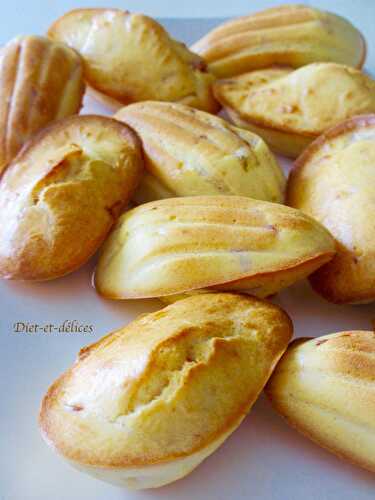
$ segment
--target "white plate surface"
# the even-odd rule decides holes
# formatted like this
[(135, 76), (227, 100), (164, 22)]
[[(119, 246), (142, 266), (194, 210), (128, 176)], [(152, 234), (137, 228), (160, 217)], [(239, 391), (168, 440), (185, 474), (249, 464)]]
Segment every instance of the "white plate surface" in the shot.
[[(50, 451), (40, 437), (37, 426), (37, 417), (40, 401), (49, 384), (74, 361), (76, 354), (81, 347), (98, 339), (105, 334), (127, 323), (139, 314), (161, 308), (159, 301), (106, 301), (97, 296), (91, 285), (91, 275), (94, 265), (92, 261), (79, 271), (59, 280), (37, 284), (0, 281), (0, 385), (1, 389), (0, 410), (1, 433), (0, 444), (0, 500), (156, 500), (160, 499), (187, 500), (238, 500), (242, 499), (275, 500), (373, 500), (375, 495), (375, 476), (339, 460), (310, 442), (288, 427), (279, 416), (274, 413), (265, 398), (261, 397), (240, 427), (221, 448), (188, 477), (164, 488), (139, 492), (132, 492), (111, 486), (76, 472)], [(375, 317), (375, 306), (333, 306), (317, 296), (305, 281), (280, 293), (274, 300), (287, 310), (294, 322), (296, 336), (316, 336), (348, 329), (371, 329), (371, 322)], [(59, 325), (68, 320), (94, 326), (93, 334), (13, 334), (13, 324), (19, 322)], [(165, 23), (172, 32), (189, 42), (215, 24), (215, 20), (171, 20)], [(87, 99), (84, 112), (107, 112)], [(370, 65), (366, 68), (373, 73), (375, 68)]]

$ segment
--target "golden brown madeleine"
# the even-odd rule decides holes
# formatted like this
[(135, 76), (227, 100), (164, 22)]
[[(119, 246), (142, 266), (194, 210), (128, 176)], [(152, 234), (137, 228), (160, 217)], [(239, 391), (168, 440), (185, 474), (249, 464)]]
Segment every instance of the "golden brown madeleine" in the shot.
[(82, 350), (76, 363), (51, 386), (43, 401), (40, 416), (40, 425), (44, 438), (56, 451), (79, 469), (106, 481), (136, 489), (162, 486), (186, 475), (217, 448), (238, 426), (258, 397), (291, 338), (293, 327), (288, 315), (275, 305), (250, 297), (233, 294), (217, 293), (192, 297), (140, 318)]
[(80, 108), (84, 91), (83, 70), (82, 62), (79, 54), (64, 44), (50, 41), (46, 38), (35, 36), (21, 36), (12, 40), (0, 49), (0, 175), (7, 163), (12, 160), (27, 140), (35, 133), (52, 121), (78, 113)]
[(272, 149), (286, 156), (297, 157), (307, 145), (329, 128), (347, 119), (360, 114), (375, 112), (375, 81), (360, 71), (347, 66), (334, 63), (314, 63), (295, 70), (291, 68), (271, 68), (251, 72), (229, 80), (223, 80), (216, 82), (214, 89), (216, 97), (225, 108), (234, 123), (249, 129), (263, 137)]
[(122, 216), (104, 246), (95, 275), (95, 286), (102, 295), (116, 299), (130, 299), (171, 295), (208, 287), (225, 290), (244, 290), (261, 297), (268, 296), (306, 276), (331, 259), (334, 254), (334, 241), (326, 229), (314, 220), (301, 212), (282, 205), (235, 196), (203, 196), (161, 200), (142, 205)]
[(0, 251), (0, 277), (9, 279), (42, 280), (56, 278), (72, 271), (82, 265), (97, 250), (124, 206), (129, 200), (140, 178), (142, 167), (140, 144), (135, 134), (126, 126), (110, 118), (86, 115), (70, 117), (55, 123), (32, 138), (6, 170), (0, 184), (0, 224), (1, 228)]
[(363, 36), (350, 22), (340, 16), (303, 5), (282, 5), (250, 15), (231, 20), (217, 27), (192, 46), (192, 50), (202, 56), (208, 64), (208, 69), (221, 78), (232, 77), (255, 69), (268, 67), (277, 64), (298, 67), (314, 62), (328, 61), (346, 64), (355, 67), (362, 67), (366, 54), (366, 45)]
[(315, 290), (330, 301), (338, 303), (353, 303), (370, 302), (375, 300), (375, 222), (371, 214), (375, 208), (375, 115), (368, 115), (354, 118), (344, 122), (321, 136), (306, 150), (296, 162), (288, 184), (288, 204), (299, 209), (315, 218), (328, 228), (337, 241), (337, 253), (334, 259), (311, 277), (311, 282)]
[(147, 100), (177, 101), (212, 112), (217, 111), (218, 106), (213, 98), (211, 88), (214, 78), (206, 69), (205, 63), (199, 56), (189, 51), (183, 44), (172, 39), (160, 24), (148, 17), (140, 14), (134, 14), (116, 9), (78, 9), (69, 12), (57, 20), (50, 28), (48, 34), (52, 39), (63, 41), (82, 54), (85, 64), (85, 76), (88, 84), (95, 90), (112, 99), (112, 105), (118, 100), (118, 106), (138, 101)]
[(134, 129), (142, 140), (146, 166), (148, 173), (144, 178), (134, 198), (139, 203), (175, 196), (210, 195), (238, 195), (277, 202), (284, 202), (285, 179), (281, 169), (267, 146), (261, 138), (249, 132), (232, 126), (220, 118), (181, 104), (151, 101), (134, 104), (123, 108), (114, 116)]
[(266, 388), (267, 393), (274, 407), (288, 422), (292, 426), (316, 443), (339, 456), (371, 471), (375, 472), (375, 386), (374, 378), (375, 368), (375, 333), (368, 331), (348, 331), (328, 335), (313, 339), (297, 339), (292, 343), (276, 368)]

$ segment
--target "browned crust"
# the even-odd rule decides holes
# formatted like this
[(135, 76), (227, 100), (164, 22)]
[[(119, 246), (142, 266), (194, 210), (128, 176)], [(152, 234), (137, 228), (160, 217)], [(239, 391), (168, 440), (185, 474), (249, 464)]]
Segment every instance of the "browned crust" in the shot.
[[(168, 462), (191, 455), (198, 452), (211, 444), (228, 432), (245, 417), (263, 389), (262, 387), (252, 400), (241, 406), (231, 417), (224, 421), (222, 427), (215, 432), (211, 434), (209, 439), (192, 448), (189, 452), (176, 453), (167, 455), (161, 459), (151, 459), (146, 456), (135, 460), (125, 456), (122, 460), (117, 460), (108, 461), (104, 464), (94, 459), (83, 460), (79, 453), (67, 455), (67, 458), (82, 464), (99, 467), (106, 469), (133, 466), (140, 466), (160, 464)], [(42, 432), (46, 439), (53, 443), (53, 439), (54, 431), (50, 424), (48, 417), (48, 413), (56, 397), (68, 376), (70, 371), (63, 375), (51, 386), (42, 402), (39, 417), (39, 425)], [(268, 374), (267, 381), (271, 376), (273, 369), (271, 369)], [(58, 453), (64, 455), (64, 450), (57, 449)], [(277, 366), (275, 361), (274, 366)]]
[(354, 458), (350, 456), (344, 452), (338, 447), (329, 446), (313, 434), (304, 426), (299, 423), (295, 422), (290, 418), (286, 415), (283, 404), (278, 404), (273, 397), (269, 390), (268, 391), (266, 387), (265, 392), (274, 410), (285, 420), (288, 425), (317, 445), (336, 456), (340, 459), (350, 463), (353, 465), (359, 466), (371, 472), (375, 472), (375, 467), (368, 462), (359, 460)]
[(126, 124), (111, 117), (93, 114), (88, 114), (86, 115), (75, 115), (55, 121), (51, 123), (36, 134), (25, 144), (12, 162), (13, 163), (21, 161), (23, 156), (37, 143), (46, 136), (50, 134), (52, 129), (58, 131), (67, 127), (76, 123), (74, 122), (80, 122), (83, 126), (86, 122), (90, 123), (94, 119), (101, 123), (105, 127), (110, 126), (117, 129), (117, 130), (126, 140), (134, 145), (134, 147), (141, 149), (141, 142), (136, 133)]
[[(375, 467), (370, 463), (364, 460), (359, 460), (354, 458), (343, 452), (341, 448), (337, 447), (329, 446), (309, 431), (307, 427), (302, 425), (298, 422), (296, 422), (287, 416), (284, 406), (282, 402), (278, 403), (273, 396), (272, 391), (269, 384), (267, 384), (264, 390), (274, 410), (285, 420), (287, 424), (301, 434), (309, 439), (315, 444), (327, 451), (334, 454), (340, 459), (350, 463), (354, 465), (359, 466), (371, 472), (375, 472)], [(310, 337), (296, 338), (289, 344), (288, 351), (296, 347), (313, 339)], [(346, 335), (352, 333), (351, 331), (349, 332), (339, 332)], [(287, 351), (280, 359), (281, 364), (283, 357), (287, 355)], [(319, 337), (315, 339), (319, 341)], [(325, 339), (323, 340), (327, 341), (330, 339)]]
[[(16, 156), (7, 167), (6, 172), (12, 168), (12, 165), (23, 161), (28, 154), (30, 149), (32, 149), (44, 138), (52, 133), (74, 126), (79, 122), (80, 125), (91, 124), (93, 119), (106, 128), (111, 127), (139, 152), (141, 159), (141, 144), (140, 140), (133, 130), (125, 124), (112, 118), (100, 115), (74, 115), (51, 123), (29, 139), (24, 145)], [(5, 273), (7, 279), (35, 281), (43, 281), (62, 277), (74, 271), (86, 263), (95, 253), (106, 238), (113, 225), (117, 219), (111, 212), (111, 221), (105, 229), (100, 237), (90, 243), (84, 260), (80, 259), (76, 261), (73, 260), (70, 265), (47, 275), (35, 275), (35, 272), (29, 261), (27, 253), (24, 254), (23, 259), (20, 263), (21, 273), (12, 273), (10, 277), (7, 271)], [(137, 183), (134, 184), (133, 191), (137, 188)], [(0, 278), (3, 273), (0, 268)]]
[[(355, 126), (351, 127), (348, 125), (349, 129), (343, 130), (341, 127), (353, 120), (356, 120), (360, 118), (371, 117), (375, 117), (375, 114), (358, 115), (349, 118), (340, 123), (329, 128), (321, 134), (312, 131), (304, 130), (301, 131), (295, 128), (286, 125), (282, 127), (277, 127), (265, 117), (256, 119), (250, 118), (239, 109), (235, 108), (229, 103), (225, 92), (221, 92), (221, 84), (232, 79), (229, 78), (227, 79), (218, 80), (213, 83), (213, 92), (214, 96), (224, 108), (227, 108), (237, 114), (244, 121), (259, 127), (266, 128), (278, 132), (283, 132), (298, 136), (301, 136), (309, 138), (316, 138), (320, 140), (319, 145), (326, 140), (336, 136), (343, 132), (346, 132), (355, 128)], [(282, 67), (282, 65), (273, 65), (272, 68)], [(310, 146), (303, 152), (305, 153), (312, 147)], [(337, 130), (337, 132), (332, 135), (328, 135)], [(296, 161), (300, 159), (303, 155), (301, 155)], [(237, 80), (235, 76), (232, 80)]]
[(251, 119), (238, 108), (234, 108), (229, 104), (225, 94), (219, 91), (221, 85), (221, 81), (219, 80), (213, 83), (213, 94), (216, 99), (223, 107), (233, 111), (234, 113), (238, 114), (240, 118), (244, 121), (259, 127), (266, 128), (272, 130), (276, 132), (282, 132), (298, 136), (301, 136), (309, 138), (317, 138), (317, 133), (310, 131), (305, 131), (307, 130), (300, 131), (287, 125), (283, 127), (277, 127), (271, 122), (264, 117), (263, 119)]
[[(297, 183), (304, 167), (312, 160), (314, 156), (325, 144), (341, 135), (344, 135), (353, 131), (369, 126), (375, 126), (375, 114), (369, 114), (365, 115), (359, 115), (346, 120), (328, 130), (311, 143), (297, 159), (294, 164), (288, 180), (286, 192), (286, 203), (290, 206), (294, 206), (294, 201), (293, 194), (295, 183)], [(375, 291), (365, 292), (358, 291), (353, 294), (346, 290), (339, 291), (326, 282), (324, 278), (325, 266), (324, 266), (311, 276), (309, 280), (314, 290), (329, 301), (337, 304), (352, 303), (369, 302), (375, 299)]]
[[(293, 160), (301, 153), (293, 152), (290, 147), (287, 152), (287, 148), (276, 143), (277, 139), (271, 139), (265, 134), (274, 133), (278, 134), (279, 138), (294, 144), (293, 149), (297, 148), (297, 141), (300, 140), (305, 141), (308, 145), (318, 136), (308, 137), (302, 134), (292, 133), (288, 133), (282, 130), (272, 129), (272, 127), (263, 127), (255, 123), (255, 121), (246, 120), (240, 117), (238, 113), (233, 108), (225, 107), (224, 110), (230, 122), (238, 127), (247, 129), (253, 133), (260, 136), (264, 134), (264, 140), (269, 147), (274, 153)], [(300, 151), (304, 150), (306, 146), (301, 145), (298, 150)]]
[(53, 39), (54, 39), (54, 34), (55, 28), (60, 25), (61, 21), (73, 15), (73, 16), (80, 13), (84, 13), (89, 12), (93, 13), (108, 12), (118, 12), (127, 14), (131, 14), (128, 10), (124, 10), (117, 8), (103, 8), (97, 7), (99, 8), (81, 8), (73, 9), (67, 12), (53, 22), (50, 26), (47, 31), (47, 35)]
[(361, 58), (357, 66), (354, 66), (358, 69), (362, 69), (363, 66), (367, 57), (368, 48), (367, 46), (367, 42), (363, 34), (358, 30), (362, 44), (362, 53)]
[(251, 282), (258, 280), (261, 278), (267, 279), (273, 276), (277, 279), (290, 273), (307, 268), (312, 264), (316, 263), (316, 269), (323, 265), (333, 258), (335, 251), (330, 252), (323, 252), (315, 255), (304, 261), (296, 260), (292, 262), (287, 266), (276, 271), (261, 272), (253, 275), (244, 275), (233, 280), (207, 283), (208, 282), (202, 282), (198, 284), (193, 288), (181, 290), (174, 290), (173, 292), (147, 295), (146, 294), (138, 295), (129, 295), (131, 294), (118, 295), (108, 294), (102, 291), (96, 280), (95, 270), (94, 273), (93, 280), (95, 287), (99, 294), (107, 298), (116, 300), (127, 299), (143, 299), (168, 296), (189, 292), (205, 288), (214, 288), (220, 286), (222, 292), (225, 285), (235, 285), (247, 280), (251, 292)]
[[(147, 456), (141, 457), (137, 460), (131, 459), (127, 457), (120, 461), (114, 461), (103, 464), (95, 460), (83, 461), (78, 454), (66, 456), (69, 459), (87, 465), (109, 469), (122, 467), (161, 464), (191, 455), (210, 445), (212, 443), (228, 432), (245, 417), (256, 400), (271, 376), (274, 369), (284, 352), (280, 352), (279, 356), (274, 356), (274, 362), (270, 367), (268, 375), (265, 380), (262, 388), (255, 395), (252, 391), (247, 398), (246, 404), (240, 406), (234, 414), (223, 423), (222, 427), (210, 435), (209, 439), (201, 443), (187, 452), (168, 455), (159, 460), (150, 460)], [(53, 383), (48, 390), (42, 402), (38, 419), (40, 428), (46, 440), (53, 446), (53, 439), (54, 433), (48, 418), (48, 413), (62, 386), (65, 381), (69, 376), (75, 365), (68, 370)], [(249, 300), (249, 305), (252, 303), (262, 303), (267, 305), (280, 313), (280, 324), (282, 319), (284, 326), (283, 332), (286, 342), (293, 336), (293, 324), (291, 319), (287, 313), (279, 306), (275, 304), (267, 302), (261, 299), (237, 293), (233, 293), (229, 295), (237, 295)], [(119, 331), (117, 330), (108, 334), (98, 341), (82, 349), (79, 354), (79, 357), (88, 356), (112, 335)], [(57, 452), (64, 455), (64, 450), (55, 449)], [(199, 370), (200, 363), (196, 366)], [(164, 310), (174, 305), (162, 309)]]
[[(38, 80), (39, 74), (30, 74), (31, 69), (38, 63), (44, 63), (53, 52), (56, 57), (57, 50), (53, 49), (59, 49), (59, 57), (66, 63), (75, 61), (75, 66), (70, 66), (70, 78), (79, 73), (76, 84), (76, 105), (71, 107), (70, 113), (65, 113), (59, 117), (78, 114), (83, 105), (82, 101), (85, 91), (85, 83), (83, 77), (83, 61), (80, 54), (74, 49), (63, 43), (40, 36), (27, 35), (11, 40), (8, 45), (1, 48), (6, 51), (11, 50), (11, 46), (16, 47), (17, 60), (9, 63), (16, 69), (13, 75), (13, 82), (5, 82), (5, 86), (11, 84), (13, 88), (5, 101), (6, 113), (6, 125), (1, 142), (3, 151), (0, 161), (0, 177), (26, 142), (41, 130), (55, 121), (59, 103), (53, 98), (48, 100), (48, 92), (56, 91), (54, 86), (45, 86), (45, 81), (42, 89)], [(37, 103), (35, 110), (35, 101), (31, 100), (32, 106), (23, 106), (19, 101), (23, 92), (27, 95), (29, 91), (35, 93)], [(16, 101), (13, 119), (13, 124), (7, 123), (11, 101)], [(64, 83), (68, 83), (67, 75), (64, 71), (60, 77)], [(58, 92), (66, 92), (66, 86), (57, 89)], [(20, 61), (20, 52), (28, 54)], [(15, 79), (22, 77), (20, 87)], [(5, 65), (5, 76), (9, 68), (9, 64)], [(24, 73), (22, 76), (20, 67), (24, 67)], [(41, 103), (41, 97), (48, 102)]]
[(142, 150), (141, 142), (136, 133), (125, 123), (110, 117), (101, 115), (92, 114), (88, 115), (75, 115), (57, 120), (50, 123), (31, 137), (22, 147), (15, 157), (6, 166), (0, 174), (0, 181), (5, 172), (13, 163), (17, 163), (23, 160), (23, 157), (27, 155), (28, 151), (33, 148), (36, 144), (46, 136), (50, 134), (51, 130), (60, 130), (66, 127), (64, 125), (71, 123), (73, 126), (77, 119), (84, 123), (89, 121), (93, 118), (95, 118), (105, 126), (109, 124), (120, 130), (120, 126), (126, 126), (122, 130), (124, 137), (138, 149)]
[[(94, 78), (87, 79), (87, 74), (85, 76), (88, 86), (92, 88), (92, 94), (95, 99), (104, 104), (108, 105), (108, 101), (105, 100), (107, 96), (112, 104), (113, 108), (115, 104), (111, 101), (119, 102), (119, 107), (132, 103), (133, 101), (130, 97), (126, 98), (125, 96), (120, 99), (117, 93), (110, 90), (110, 88), (106, 88), (105, 94), (101, 89), (101, 84)], [(89, 13), (97, 14), (107, 12), (115, 12), (130, 15), (130, 11), (116, 8), (78, 8), (69, 11), (55, 21), (49, 28), (46, 34), (54, 40), (54, 30), (66, 19), (77, 14), (91, 12)], [(83, 59), (85, 63), (84, 57)]]
[(236, 110), (224, 104), (224, 106), (232, 110), (239, 115), (242, 120), (246, 121), (262, 128), (266, 128), (278, 132), (290, 134), (292, 135), (305, 137), (313, 139), (317, 137), (317, 134), (313, 132), (304, 130), (305, 131), (298, 131), (287, 125), (283, 127), (277, 127), (272, 123), (265, 118), (263, 120), (257, 119), (250, 119), (241, 113), (240, 110)]
[[(77, 14), (84, 13), (88, 13), (97, 14), (107, 12), (113, 12), (122, 13), (126, 15), (130, 15), (130, 12), (126, 10), (125, 11), (117, 8), (78, 8), (69, 11), (53, 22), (53, 24), (49, 27), (47, 32), (47, 36), (54, 40), (55, 40), (54, 34), (55, 28), (59, 28), (60, 24), (68, 18), (73, 17)], [(120, 106), (123, 105), (129, 104), (130, 100), (124, 99), (120, 101), (118, 96), (109, 89), (107, 89), (105, 94), (100, 90), (101, 84), (98, 85), (96, 79), (87, 79), (87, 75), (85, 73), (85, 78), (87, 81), (88, 87), (92, 87), (93, 91), (97, 92), (99, 95), (103, 94), (103, 99), (104, 101), (106, 96), (118, 102), (119, 102)], [(86, 64), (85, 60), (83, 56), (81, 56), (85, 64)]]
[[(291, 264), (277, 271), (265, 272), (258, 273), (250, 277), (255, 279), (264, 278), (269, 278), (273, 276), (280, 278), (285, 275), (289, 275), (289, 272), (304, 270), (314, 264), (318, 268), (331, 259), (335, 255), (335, 251), (330, 252), (326, 252), (317, 254), (310, 258), (301, 262), (302, 261), (295, 261), (295, 264)], [(249, 278), (244, 277), (228, 282), (223, 283), (233, 285), (244, 280), (249, 280)]]
[(299, 174), (301, 169), (309, 162), (317, 151), (327, 142), (339, 136), (360, 128), (368, 126), (375, 126), (375, 114), (368, 114), (364, 115), (358, 115), (350, 118), (330, 128), (313, 141), (295, 161), (288, 180), (286, 196), (286, 203), (291, 207), (291, 184), (295, 181)]
[[(235, 36), (235, 32), (230, 33), (226, 33), (226, 29), (247, 20), (249, 18), (261, 18), (265, 15), (279, 11), (283, 12), (287, 8), (297, 10), (302, 8), (309, 9), (311, 14), (311, 12), (323, 14), (333, 14), (330, 12), (315, 8), (311, 6), (301, 4), (301, 5), (287, 4), (269, 8), (246, 15), (237, 17), (227, 21), (214, 28), (207, 34), (202, 37), (192, 45), (193, 52), (197, 45), (198, 47), (198, 53), (205, 57), (207, 51), (213, 50), (215, 46), (227, 37)], [(352, 26), (356, 31), (361, 42), (361, 51), (358, 63), (354, 67), (358, 69), (362, 69), (367, 56), (367, 42), (364, 36), (356, 26), (352, 25)], [(284, 52), (279, 54), (284, 56), (284, 62), (288, 58), (290, 63), (294, 60), (299, 53), (298, 51), (290, 51), (287, 53)], [(215, 64), (219, 58), (215, 58), (208, 57), (209, 64)], [(264, 65), (259, 65), (258, 69), (267, 67), (271, 64), (266, 64)], [(198, 46), (204, 41), (206, 41), (206, 46), (200, 47)], [(341, 16), (337, 16), (345, 20), (347, 22), (349, 21)], [(276, 50), (273, 54), (276, 55)]]
[(309, 277), (309, 281), (313, 289), (327, 300), (335, 304), (365, 304), (375, 300), (375, 290), (370, 292), (361, 292), (357, 291), (354, 293), (345, 293), (345, 291), (340, 292), (325, 282), (324, 275), (325, 270), (323, 265), (323, 267), (315, 272)]
[[(100, 83), (94, 77), (87, 80), (88, 86), (92, 88), (93, 97), (104, 104), (108, 105), (115, 110), (116, 103), (119, 103), (119, 107), (136, 102), (132, 97), (124, 95), (120, 97), (117, 92), (113, 92), (108, 86), (104, 92)], [(54, 22), (48, 29), (47, 34), (50, 38), (54, 40), (54, 29), (59, 26), (60, 22), (69, 17), (78, 13), (90, 12), (94, 13), (111, 12), (115, 12), (123, 14), (127, 16), (131, 15), (131, 11), (114, 8), (77, 8), (66, 13)], [(206, 97), (206, 106), (204, 106), (204, 100), (197, 95), (197, 101), (202, 101), (199, 106), (193, 106), (211, 113), (217, 113), (221, 108), (214, 98), (212, 87), (207, 84), (207, 94), (211, 95)], [(152, 18), (140, 13), (149, 29), (164, 35), (164, 33), (172, 40), (174, 40), (162, 25)], [(192, 52), (187, 47), (185, 48), (197, 57), (201, 61), (192, 70), (201, 73), (208, 73), (207, 69), (207, 65), (202, 57), (198, 54)], [(181, 99), (187, 98), (183, 96)], [(85, 64), (85, 59), (82, 58)]]

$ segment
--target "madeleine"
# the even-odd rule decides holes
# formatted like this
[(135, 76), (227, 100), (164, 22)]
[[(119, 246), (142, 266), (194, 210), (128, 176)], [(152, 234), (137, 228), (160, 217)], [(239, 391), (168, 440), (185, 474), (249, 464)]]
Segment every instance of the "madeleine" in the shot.
[(90, 87), (109, 104), (115, 107), (143, 100), (156, 100), (180, 102), (212, 112), (217, 111), (218, 106), (212, 96), (211, 87), (214, 77), (206, 70), (206, 66), (202, 59), (188, 50), (183, 44), (172, 39), (160, 24), (146, 16), (116, 9), (78, 9), (66, 13), (51, 26), (48, 32), (50, 38), (64, 42), (81, 53), (85, 63), (85, 78)]
[(333, 63), (314, 63), (295, 70), (291, 68), (272, 68), (256, 71), (228, 80), (218, 81), (215, 86), (215, 94), (220, 103), (224, 106), (233, 123), (248, 129), (260, 135), (278, 153), (295, 158), (316, 138), (329, 128), (356, 115), (375, 112), (375, 81), (360, 71), (347, 66)]
[(40, 427), (46, 442), (72, 465), (95, 477), (118, 485), (136, 489), (158, 487), (179, 479), (190, 472), (209, 455), (214, 452), (239, 425), (259, 395), (291, 338), (293, 328), (289, 317), (275, 305), (245, 296), (221, 293), (192, 297), (140, 318), (82, 350), (75, 364), (52, 385), (43, 400), (40, 415)]
[(268, 296), (306, 276), (331, 259), (335, 252), (333, 239), (325, 228), (301, 212), (282, 205), (235, 196), (207, 196), (202, 197), (171, 198), (142, 205), (122, 216), (103, 248), (95, 275), (95, 285), (99, 293), (107, 297), (117, 299), (131, 299), (175, 295), (208, 287), (225, 290), (242, 290), (261, 297)]
[(250, 15), (231, 20), (215, 28), (192, 46), (192, 50), (201, 55), (208, 64), (208, 69), (220, 78), (226, 78), (241, 74), (255, 69), (264, 68), (274, 65), (286, 65), (294, 67), (299, 67), (314, 62), (324, 61), (341, 63), (356, 67), (362, 67), (366, 54), (366, 45), (363, 36), (350, 22), (343, 18), (334, 14), (303, 5), (282, 5)]
[(21, 36), (12, 40), (0, 49), (0, 174), (19, 151), (25, 142), (34, 134), (54, 120), (78, 113), (80, 108), (84, 91), (83, 68), (80, 55), (64, 44), (51, 41), (46, 38), (35, 36)]
[(285, 178), (273, 155), (263, 140), (254, 134), (232, 126), (219, 117), (179, 104), (150, 101), (131, 105), (123, 108), (114, 117), (126, 123), (136, 132), (142, 141), (147, 172), (135, 196), (135, 200), (139, 203), (177, 196), (212, 195), (238, 195), (276, 202), (284, 202)]
[(315, 290), (328, 300), (337, 303), (363, 303), (375, 301), (375, 226), (372, 213), (375, 208), (375, 114), (353, 118), (331, 129), (315, 141), (296, 162), (288, 184), (288, 204), (300, 209), (322, 223), (337, 240), (337, 253), (333, 260), (311, 276), (311, 282)]
[(129, 200), (138, 182), (142, 169), (140, 144), (135, 134), (126, 126), (110, 118), (86, 115), (67, 118), (59, 121), (42, 131), (31, 140), (8, 167), (0, 183), (0, 224), (1, 228), (0, 251), (0, 277), (9, 279), (44, 280), (55, 278), (71, 272), (86, 262), (103, 241), (123, 207)]
[(375, 333), (368, 331), (346, 331), (312, 339), (296, 339), (290, 346), (278, 365), (266, 388), (266, 392), (276, 410), (286, 419), (288, 423), (316, 443), (342, 458), (369, 470), (375, 473), (375, 384), (374, 380), (375, 366)]

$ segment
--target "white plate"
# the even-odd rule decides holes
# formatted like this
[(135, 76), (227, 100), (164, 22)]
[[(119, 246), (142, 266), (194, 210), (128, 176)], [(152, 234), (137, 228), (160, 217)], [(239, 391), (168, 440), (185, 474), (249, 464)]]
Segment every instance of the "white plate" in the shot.
[[(81, 270), (59, 280), (43, 283), (0, 282), (1, 423), (0, 476), (0, 500), (132, 500), (168, 498), (175, 500), (236, 500), (252, 498), (258, 500), (369, 500), (375, 497), (375, 476), (340, 460), (316, 446), (287, 426), (280, 417), (273, 412), (268, 402), (262, 397), (239, 428), (215, 454), (210, 457), (188, 477), (164, 488), (142, 492), (132, 492), (116, 488), (79, 473), (70, 468), (43, 443), (37, 427), (37, 417), (40, 401), (49, 384), (72, 363), (78, 350), (112, 330), (125, 324), (138, 315), (162, 307), (158, 301), (106, 301), (97, 296), (91, 285), (91, 275), (94, 264), (93, 260)], [(330, 305), (312, 292), (307, 283), (300, 283), (280, 294), (275, 300), (287, 310), (294, 322), (296, 336), (316, 336), (347, 329), (370, 329), (375, 313), (374, 305), (353, 307)], [(69, 320), (94, 326), (93, 334), (13, 334), (13, 323), (23, 322), (57, 326)], [(214, 24), (215, 20), (170, 20), (167, 24), (173, 33), (188, 42), (197, 38)], [(105, 112), (103, 108), (87, 100), (84, 112)]]

